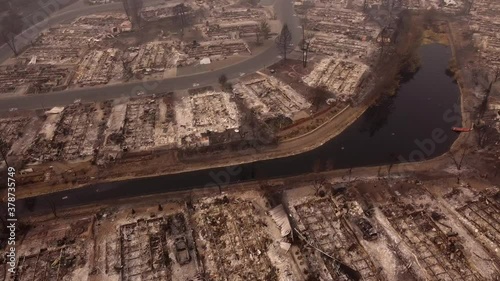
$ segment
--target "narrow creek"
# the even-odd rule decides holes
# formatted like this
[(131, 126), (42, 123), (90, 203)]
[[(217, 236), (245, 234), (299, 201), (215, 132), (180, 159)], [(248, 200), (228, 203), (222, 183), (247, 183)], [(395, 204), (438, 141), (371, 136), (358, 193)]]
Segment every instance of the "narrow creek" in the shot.
[(18, 213), (49, 211), (49, 201), (59, 208), (88, 204), (100, 201), (205, 187), (209, 185), (224, 184), (252, 180), (260, 180), (305, 174), (317, 170), (336, 169), (383, 165), (393, 163), (420, 161), (438, 156), (446, 152), (458, 136), (450, 127), (461, 125), (459, 86), (445, 73), (451, 56), (449, 47), (437, 44), (431, 44), (420, 47), (421, 68), (410, 80), (403, 83), (395, 96), (389, 97), (371, 107), (357, 120), (340, 135), (318, 148), (299, 155), (241, 165), (236, 167), (211, 169), (185, 173), (94, 185), (18, 201)]

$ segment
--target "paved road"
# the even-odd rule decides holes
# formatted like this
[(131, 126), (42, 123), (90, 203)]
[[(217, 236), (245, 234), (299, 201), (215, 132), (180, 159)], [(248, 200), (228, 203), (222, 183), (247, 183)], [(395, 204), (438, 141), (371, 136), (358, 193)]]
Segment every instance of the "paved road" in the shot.
[[(216, 70), (208, 72), (199, 73), (187, 76), (176, 77), (160, 80), (145, 82), (141, 81), (121, 84), (68, 90), (40, 95), (33, 95), (4, 97), (0, 99), (0, 111), (5, 111), (12, 108), (23, 109), (28, 109), (49, 108), (55, 106), (60, 106), (72, 103), (76, 100), (83, 102), (90, 102), (125, 97), (135, 96), (138, 91), (143, 91), (147, 94), (161, 93), (176, 90), (191, 88), (195, 85), (198, 86), (210, 85), (217, 81), (220, 75), (225, 74), (230, 79), (237, 78), (243, 73), (251, 73), (279, 61), (278, 52), (276, 48), (270, 48), (240, 63)], [(293, 38), (293, 44), (297, 44), (301, 38), (301, 30), (299, 26), (298, 18), (295, 16), (291, 0), (276, 0), (275, 9), (279, 20), (288, 24)], [(81, 15), (118, 9), (121, 7), (119, 3), (113, 3), (102, 6), (93, 6), (82, 9), (68, 11), (57, 15), (49, 19), (48, 23), (41, 23), (29, 28), (39, 32), (41, 27), (50, 25), (70, 20)]]

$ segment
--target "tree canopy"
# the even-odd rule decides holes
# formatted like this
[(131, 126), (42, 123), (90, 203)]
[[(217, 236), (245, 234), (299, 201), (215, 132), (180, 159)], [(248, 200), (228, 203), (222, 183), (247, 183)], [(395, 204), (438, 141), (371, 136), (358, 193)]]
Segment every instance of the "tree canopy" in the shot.
[(292, 35), (288, 28), (287, 24), (284, 24), (280, 33), (276, 38), (275, 41), (277, 47), (279, 51), (285, 60), (288, 53), (289, 53), (293, 50), (293, 46), (291, 45), (292, 41)]

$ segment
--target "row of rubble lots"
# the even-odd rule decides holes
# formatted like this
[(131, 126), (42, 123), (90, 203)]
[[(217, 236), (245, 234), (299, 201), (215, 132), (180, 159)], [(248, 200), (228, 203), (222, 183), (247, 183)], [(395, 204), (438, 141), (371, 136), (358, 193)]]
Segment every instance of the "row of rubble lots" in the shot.
[(477, 0), (473, 2), (473, 5), (470, 10), (470, 14), (476, 17), (491, 17), (491, 20), (495, 21), (498, 14), (498, 10), (500, 10), (500, 3), (497, 2), (499, 1), (489, 0)]
[(103, 39), (109, 37), (112, 30), (108, 30), (95, 26), (89, 26), (83, 25), (79, 26), (67, 25), (58, 25), (60, 26), (51, 27), (40, 36), (35, 42), (34, 46), (48, 46), (52, 45), (61, 46), (73, 46), (79, 48), (83, 46), (90, 47), (94, 46)]
[(315, 66), (314, 70), (302, 80), (311, 87), (324, 87), (331, 92), (336, 94), (337, 98), (345, 101), (354, 96), (358, 86), (365, 73), (369, 67), (361, 63), (351, 61), (337, 60), (333, 58), (325, 58)]
[(82, 25), (89, 26), (98, 27), (110, 29), (113, 27), (118, 26), (129, 18), (123, 13), (107, 13), (105, 14), (96, 14), (85, 16), (80, 17), (73, 21), (71, 25), (78, 26)]
[(142, 45), (137, 48), (130, 48), (128, 54), (129, 57), (133, 57), (132, 66), (132, 71), (135, 73), (141, 73), (146, 74), (156, 72), (162, 72), (166, 69), (171, 68), (175, 68), (181, 55), (176, 49), (180, 49), (180, 42), (176, 41), (170, 42), (152, 42)]
[(294, 4), (294, 8), (300, 11), (305, 8), (309, 11), (311, 4), (320, 9), (334, 8), (337, 9), (344, 9), (348, 7), (349, 2), (353, 2), (357, 0), (352, 1), (344, 0), (333, 0), (335, 1), (327, 0), (301, 0), (299, 1), (295, 1)]
[(443, 0), (445, 1), (437, 0), (400, 0), (395, 3), (395, 7), (407, 9), (422, 9), (426, 10), (433, 9), (439, 9), (445, 12), (454, 13), (458, 13), (462, 12), (465, 7), (465, 0)]
[[(45, 120), (38, 118), (40, 125), (33, 129), (33, 138), (25, 140), (30, 144), (21, 146), (12, 151), (12, 156), (21, 157), (29, 163), (42, 163), (54, 161), (97, 161), (99, 165), (127, 154), (123, 152), (140, 153), (148, 153), (155, 148), (159, 149), (182, 148), (197, 146), (205, 146), (210, 144), (209, 135), (230, 132), (238, 132), (241, 122), (240, 112), (230, 93), (208, 91), (204, 90), (197, 94), (174, 97), (174, 93), (162, 94), (158, 97), (135, 98), (125, 101), (119, 101), (114, 105), (110, 102), (90, 104), (73, 104), (65, 108), (57, 107), (45, 112)], [(292, 98), (288, 92), (281, 97), (282, 101)], [(289, 106), (297, 109), (297, 101)]]
[(252, 20), (247, 21), (231, 22), (212, 24), (201, 27), (205, 37), (210, 40), (217, 39), (231, 39), (243, 37), (250, 37), (254, 36), (258, 31), (259, 26), (259, 22)]
[(43, 93), (65, 89), (69, 84), (74, 73), (74, 67), (70, 66), (63, 66), (51, 65), (38, 64), (34, 65), (8, 65), (0, 67), (0, 93), (28, 93), (32, 94)]
[(110, 3), (118, 1), (119, 0), (86, 0), (89, 4), (93, 5), (97, 5)]
[(195, 44), (185, 44), (183, 52), (188, 55), (178, 60), (178, 66), (188, 65), (192, 64), (203, 58), (209, 57), (212, 60), (219, 60), (224, 59), (229, 56), (240, 54), (247, 54), (251, 53), (251, 52), (246, 42), (242, 40), (219, 40), (215, 41), (210, 41), (198, 42)]
[(351, 58), (364, 59), (368, 57), (372, 50), (370, 43), (356, 40), (348, 38), (347, 36), (339, 35), (330, 36), (325, 34), (318, 34), (313, 38), (311, 39), (309, 47), (310, 52), (331, 56), (338, 57)]
[[(111, 72), (115, 63), (113, 54), (116, 54), (116, 50), (110, 49), (106, 51), (96, 50), (90, 50), (94, 48), (99, 48), (100, 42), (111, 35), (113, 26), (126, 18), (124, 14), (94, 15), (79, 18), (71, 24), (64, 24), (52, 27), (42, 33), (25, 52), (15, 59), (15, 63), (3, 67), (0, 71), (0, 79), (3, 83), (0, 87), (0, 93), (15, 92), (26, 93), (43, 93), (52, 91), (63, 90), (69, 86), (71, 82), (81, 85), (107, 84)], [(78, 70), (74, 76), (76, 67)]]
[(366, 15), (358, 11), (345, 9), (321, 8), (316, 7), (307, 10), (308, 19), (313, 19), (328, 20), (333, 23), (363, 23), (366, 19)]
[(250, 21), (263, 20), (271, 18), (271, 15), (267, 14), (267, 10), (257, 9), (235, 8), (231, 8), (227, 9), (224, 8), (220, 9), (215, 9), (211, 11), (211, 17), (215, 19), (218, 23), (227, 22), (246, 21)]
[(372, 55), (377, 48), (376, 39), (379, 36), (381, 29), (378, 23), (370, 20), (368, 16), (360, 10), (351, 8), (347, 9), (341, 5), (324, 5), (315, 1), (313, 8), (299, 9), (301, 12), (300, 16), (304, 23), (304, 28), (308, 32), (309, 42), (309, 51), (319, 54), (336, 57), (351, 58), (360, 59), (364, 61), (372, 61)]
[[(147, 21), (154, 21), (162, 19), (171, 18), (177, 16), (176, 13), (182, 13), (185, 18), (194, 11), (193, 7), (188, 3), (184, 3), (180, 1), (169, 1), (171, 2), (162, 5), (146, 6), (141, 9), (140, 14), (141, 18)], [(179, 4), (183, 4), (183, 10), (176, 11), (176, 6), (181, 5)]]
[(24, 52), (18, 56), (19, 63), (24, 64), (50, 64), (57, 65), (78, 64), (82, 56), (86, 50), (75, 46), (64, 46), (42, 45), (35, 45)]
[(313, 22), (310, 24), (310, 28), (315, 31), (326, 33), (331, 33), (343, 35), (347, 36), (349, 38), (362, 41), (371, 40), (377, 37), (380, 29), (374, 28), (370, 28), (363, 24), (355, 26), (343, 23), (334, 23), (327, 21), (319, 21), (317, 22)]
[(334, 9), (319, 9), (315, 8), (307, 11), (306, 28), (309, 30), (324, 32), (330, 34), (341, 34), (346, 35), (353, 39), (362, 40), (370, 40), (376, 37), (380, 31), (380, 28), (374, 23), (367, 20), (367, 16), (363, 13), (357, 11), (341, 9), (340, 10)]
[(497, 36), (500, 31), (500, 21), (497, 16), (500, 11), (500, 5), (497, 1), (491, 0), (478, 0), (473, 3), (470, 14), (470, 28), (474, 33), (473, 37), (475, 45), (478, 47), (481, 59), (483, 64), (500, 68), (500, 38)]
[[(462, 250), (456, 238), (445, 233), (441, 230), (425, 211), (413, 211), (404, 204), (392, 204), (389, 206), (383, 206), (382, 211), (386, 217), (407, 244), (413, 249), (417, 250), (416, 253), (420, 265), (425, 271), (430, 276), (431, 280), (480, 280), (479, 275), (474, 268), (469, 265), (463, 256)], [(447, 254), (446, 251), (450, 251), (451, 255)]]

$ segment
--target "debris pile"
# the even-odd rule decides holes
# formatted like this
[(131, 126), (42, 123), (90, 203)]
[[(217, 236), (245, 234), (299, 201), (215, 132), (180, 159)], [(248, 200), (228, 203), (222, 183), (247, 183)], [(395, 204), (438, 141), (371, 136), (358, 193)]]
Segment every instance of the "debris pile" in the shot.
[(151, 219), (140, 219), (136, 222), (120, 226), (120, 251), (121, 263), (120, 268), (122, 275), (122, 280), (137, 280), (159, 278), (162, 280), (172, 280), (172, 265), (174, 261), (171, 256), (176, 256), (175, 261), (181, 265), (187, 264), (191, 262), (191, 255), (193, 255), (193, 242), (183, 213), (176, 213), (167, 217), (163, 217)]
[(181, 102), (175, 108), (175, 112), (178, 128), (179, 146), (192, 146), (209, 145), (207, 134), (225, 132), (223, 131), (239, 129), (240, 124), (240, 119), (238, 110), (236, 104), (232, 101), (229, 93), (223, 92), (207, 91), (180, 98)]
[[(39, 128), (39, 123), (37, 119), (26, 116), (21, 116), (19, 117), (12, 117), (0, 118), (0, 132), (2, 132), (2, 140), (6, 146), (3, 148), (6, 155), (10, 156), (11, 155), (18, 156), (29, 147), (33, 139), (35, 133)], [(2, 155), (0, 153), (0, 160), (3, 166), (4, 163)], [(12, 148), (12, 154), (10, 151)]]
[(210, 202), (202, 202), (197, 204), (194, 216), (199, 247), (204, 249), (203, 254), (203, 262), (206, 268), (206, 272), (210, 279), (217, 280), (277, 280), (277, 271), (270, 259), (267, 252), (271, 242), (270, 237), (266, 232), (266, 222), (256, 214), (254, 205), (249, 201), (225, 197), (211, 198)]
[(356, 91), (368, 68), (366, 65), (354, 62), (341, 60), (336, 60), (333, 58), (325, 58), (315, 66), (314, 70), (310, 74), (303, 78), (303, 81), (311, 87), (324, 87), (328, 90), (336, 95), (336, 97), (343, 101), (350, 99), (356, 94)]
[(133, 58), (132, 65), (132, 71), (135, 73), (141, 73), (146, 75), (157, 72), (163, 72), (169, 68), (176, 68), (180, 55), (176, 49), (180, 49), (179, 42), (175, 41), (171, 42), (151, 42), (136, 48), (129, 48), (127, 56)]
[(236, 39), (237, 40), (226, 40), (208, 41), (198, 42), (191, 44), (185, 44), (183, 51), (187, 56), (187, 57), (179, 61), (179, 66), (190, 65), (198, 62), (203, 58), (209, 58), (213, 61), (225, 59), (230, 56), (242, 54), (252, 54), (246, 42), (245, 41)]
[(94, 157), (95, 149), (99, 148), (98, 139), (100, 132), (100, 116), (103, 112), (94, 105), (88, 104), (86, 105), (71, 105), (56, 113), (49, 112), (45, 121), (32, 146), (27, 150), (29, 157), (29, 161), (33, 163), (41, 163), (49, 161), (66, 160), (85, 160)]
[(79, 67), (75, 76), (73, 83), (83, 86), (89, 86), (103, 84), (107, 84), (112, 78), (122, 74), (114, 72), (115, 66), (119, 64), (118, 59), (120, 52), (118, 49), (111, 48), (104, 51), (98, 50), (92, 50), (85, 56), (79, 64)]
[(321, 198), (323, 199), (302, 200), (302, 202), (294, 203), (290, 206), (292, 217), (296, 221), (299, 232), (307, 237), (307, 242), (327, 255), (323, 255), (313, 252), (308, 256), (313, 271), (319, 274), (321, 280), (349, 280), (354, 276), (359, 276), (364, 280), (378, 280), (376, 267), (361, 244), (357, 240), (345, 217), (345, 210), (339, 207), (329, 198)]
[(84, 218), (74, 222), (64, 225), (60, 225), (51, 223), (40, 230), (36, 229), (30, 230), (24, 240), (20, 248), (15, 280), (25, 281), (64, 280), (73, 280), (82, 278), (81, 273), (87, 275), (88, 259), (86, 252), (86, 244), (85, 240), (90, 238), (88, 234), (88, 230), (92, 222), (90, 218)]
[(271, 76), (254, 75), (250, 78), (242, 81), (234, 86), (234, 93), (239, 96), (244, 100), (246, 106), (255, 112), (260, 118), (264, 120), (281, 115), (291, 118), (295, 114), (310, 107), (310, 103), (302, 96), (289, 86), (281, 81)]
[(74, 71), (74, 67), (70, 66), (60, 66), (45, 64), (37, 64), (35, 65), (29, 65), (25, 66), (21, 65), (10, 65), (0, 66), (0, 93), (34, 94), (45, 93), (65, 89), (69, 84), (72, 78)]

